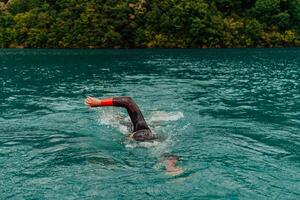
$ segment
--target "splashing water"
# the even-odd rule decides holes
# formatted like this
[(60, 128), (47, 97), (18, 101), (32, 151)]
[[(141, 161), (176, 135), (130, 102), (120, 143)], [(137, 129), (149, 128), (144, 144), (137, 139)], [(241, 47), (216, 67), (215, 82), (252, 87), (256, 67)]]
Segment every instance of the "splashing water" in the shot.
[(184, 117), (183, 113), (181, 112), (169, 112), (159, 111), (155, 111), (150, 114), (149, 123), (164, 121), (175, 121), (179, 120), (179, 119)]
[(130, 122), (130, 118), (123, 113), (125, 112), (121, 112), (121, 110), (120, 108), (108, 107), (97, 108), (98, 118), (98, 122), (101, 124), (114, 128), (118, 130), (125, 135), (131, 134), (130, 133), (132, 129), (132, 123)]
[[(159, 158), (163, 153), (169, 152), (169, 145), (171, 145), (171, 137), (170, 133), (175, 130), (170, 130), (169, 133), (164, 133), (164, 129), (158, 126), (159, 122), (176, 121), (184, 117), (183, 112), (176, 112), (154, 111), (156, 112), (151, 112), (149, 117), (145, 115), (146, 119), (149, 118), (149, 120), (146, 120), (151, 128), (154, 134), (157, 135), (160, 139), (152, 141), (138, 142), (127, 139), (125, 142), (125, 146), (128, 148), (135, 148), (139, 147), (152, 148), (151, 155)], [(111, 128), (116, 129), (125, 135), (130, 135), (132, 128), (132, 124), (129, 117), (124, 113), (124, 109), (120, 108), (108, 107), (97, 108), (98, 122)]]

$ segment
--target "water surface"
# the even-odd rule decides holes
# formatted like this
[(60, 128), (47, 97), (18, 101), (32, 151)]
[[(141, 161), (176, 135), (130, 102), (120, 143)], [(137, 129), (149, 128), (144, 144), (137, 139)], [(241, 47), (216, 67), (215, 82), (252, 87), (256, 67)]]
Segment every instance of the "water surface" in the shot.
[[(151, 199), (155, 197), (159, 199), (298, 199), (300, 195), (300, 96), (299, 92), (300, 68), (300, 49), (255, 49), (165, 50), (10, 50), (2, 49), (0, 55), (0, 199)], [(128, 123), (124, 110), (117, 108), (88, 109), (82, 102), (87, 95), (99, 97), (123, 96), (132, 96), (139, 105), (154, 132), (162, 137), (162, 141), (152, 144), (132, 143), (125, 138), (129, 131), (121, 117)], [(161, 156), (166, 153), (177, 154), (180, 158), (179, 165), (186, 170), (183, 174), (173, 177), (167, 176), (159, 163)]]

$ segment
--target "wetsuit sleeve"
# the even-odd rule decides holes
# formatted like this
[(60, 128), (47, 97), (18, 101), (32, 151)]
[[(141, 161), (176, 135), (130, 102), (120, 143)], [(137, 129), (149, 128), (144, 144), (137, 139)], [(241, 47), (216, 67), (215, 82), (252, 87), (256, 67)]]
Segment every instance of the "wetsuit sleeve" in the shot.
[[(122, 107), (126, 108), (134, 127), (133, 132), (140, 131), (138, 130), (143, 130), (147, 129), (150, 130), (140, 110), (138, 106), (133, 100), (131, 97), (115, 97), (113, 98), (112, 99), (112, 105), (115, 106)], [(110, 100), (107, 101), (110, 102)], [(107, 104), (109, 104), (108, 102)]]
[(102, 106), (100, 107), (105, 106), (113, 106), (113, 98), (108, 98), (104, 99), (101, 99), (99, 106)]

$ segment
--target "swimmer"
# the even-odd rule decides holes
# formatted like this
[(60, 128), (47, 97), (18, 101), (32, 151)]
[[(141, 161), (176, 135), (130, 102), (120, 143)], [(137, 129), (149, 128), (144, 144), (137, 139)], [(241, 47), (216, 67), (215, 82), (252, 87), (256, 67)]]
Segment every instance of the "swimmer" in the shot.
[[(131, 133), (129, 137), (134, 140), (143, 142), (146, 141), (152, 141), (158, 138), (151, 132), (151, 131), (146, 122), (139, 108), (132, 98), (128, 97), (115, 97), (111, 98), (99, 99), (91, 97), (87, 97), (85, 101), (85, 105), (92, 107), (98, 107), (111, 106), (122, 107), (126, 108), (131, 120), (133, 127), (133, 133)], [(165, 163), (165, 169), (167, 175), (175, 176), (180, 174), (184, 171), (182, 168), (175, 166), (179, 158), (174, 155), (166, 154), (168, 155), (164, 155), (160, 163)]]
[(91, 97), (87, 97), (85, 101), (86, 106), (95, 107), (111, 106), (122, 107), (126, 108), (129, 115), (132, 123), (133, 125), (133, 133), (130, 134), (129, 138), (130, 138), (137, 141), (151, 141), (158, 138), (151, 132), (151, 131), (146, 122), (139, 108), (136, 103), (135, 103), (131, 97), (115, 97), (111, 98), (99, 99)]

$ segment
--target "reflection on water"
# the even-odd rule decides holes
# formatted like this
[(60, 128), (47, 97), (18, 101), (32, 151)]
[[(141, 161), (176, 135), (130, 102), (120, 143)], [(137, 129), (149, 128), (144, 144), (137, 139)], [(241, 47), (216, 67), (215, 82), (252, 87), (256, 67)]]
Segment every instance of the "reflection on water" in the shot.
[[(4, 50), (0, 51), (0, 178), (0, 194), (3, 199), (95, 199), (131, 199), (135, 198), (182, 199), (296, 199), (300, 196), (300, 139), (299, 132), (300, 124), (299, 87), (300, 73), (300, 49), (262, 49), (158, 50)], [(86, 96), (106, 97), (131, 95), (140, 107), (151, 128), (161, 139), (153, 143), (139, 143), (128, 140), (126, 136), (130, 133), (130, 121), (125, 110), (118, 108), (89, 109), (82, 103)], [(167, 176), (163, 167), (158, 166), (161, 156), (167, 153), (174, 154), (180, 157), (179, 165), (186, 171), (180, 175), (173, 177)]]

